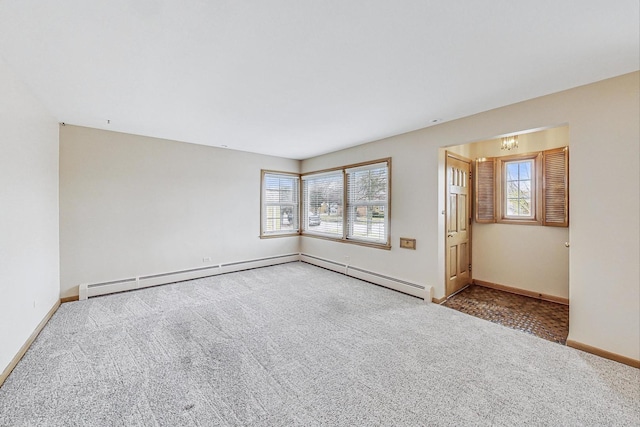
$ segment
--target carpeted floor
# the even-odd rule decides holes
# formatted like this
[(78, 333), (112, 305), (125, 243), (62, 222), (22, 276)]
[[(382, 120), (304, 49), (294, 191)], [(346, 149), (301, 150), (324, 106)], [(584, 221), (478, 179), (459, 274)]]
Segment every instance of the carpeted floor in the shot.
[(640, 425), (640, 383), (639, 370), (544, 340), (434, 304), (303, 263), (293, 263), (63, 304), (0, 390), (0, 426), (122, 426), (243, 425), (260, 426), (453, 425), (627, 425)]
[(561, 304), (537, 299), (476, 285), (470, 285), (444, 302), (442, 305), (477, 317), (515, 329), (561, 344), (566, 344), (569, 328), (569, 306)]

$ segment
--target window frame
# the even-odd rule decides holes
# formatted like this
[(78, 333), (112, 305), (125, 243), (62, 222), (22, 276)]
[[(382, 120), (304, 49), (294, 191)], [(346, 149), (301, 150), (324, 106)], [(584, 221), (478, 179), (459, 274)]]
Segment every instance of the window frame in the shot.
[[(499, 195), (497, 202), (498, 223), (506, 223), (536, 225), (542, 225), (542, 152), (534, 152), (536, 153), (519, 154), (500, 157), (496, 158), (497, 177), (496, 181), (497, 189), (496, 194)], [(533, 161), (531, 182), (532, 204), (531, 215), (526, 217), (511, 216), (507, 214), (508, 205), (507, 198), (507, 174), (506, 169), (508, 164), (513, 163), (518, 163), (525, 161)]]
[[(260, 238), (271, 238), (297, 236), (300, 234), (300, 182), (300, 175), (297, 173), (269, 170), (262, 169), (261, 174), (260, 201)], [(293, 192), (296, 200), (290, 203), (268, 203), (266, 195), (266, 179), (268, 175), (276, 177), (292, 178), (296, 184)], [(267, 206), (282, 206), (283, 204), (288, 206), (291, 205), (292, 209), (294, 226), (292, 230), (288, 230), (266, 231), (266, 224), (267, 218)]]
[[(389, 188), (389, 170), (388, 163), (384, 162), (372, 163), (355, 167), (345, 168), (344, 174), (345, 174), (344, 182), (347, 188), (345, 192), (346, 196), (345, 208), (347, 221), (347, 229), (345, 232), (345, 238), (349, 240), (378, 244), (388, 244), (389, 240), (389, 236), (386, 232), (389, 224), (389, 219), (386, 212), (389, 205), (388, 200)], [(384, 189), (385, 200), (370, 198), (357, 200), (351, 193), (352, 186), (350, 180), (350, 175), (354, 175), (365, 171), (369, 173), (369, 177), (371, 177), (371, 171), (381, 169), (386, 168), (385, 186)], [(373, 228), (373, 207), (382, 207), (383, 217), (382, 221), (385, 232), (385, 240), (373, 238), (369, 237), (369, 222)], [(354, 220), (348, 221), (354, 216), (352, 210), (355, 206), (357, 212), (358, 207), (366, 207), (367, 217), (366, 223), (367, 233), (367, 237), (360, 237), (356, 235)], [(371, 221), (369, 221), (369, 208), (371, 208)], [(356, 218), (358, 213), (355, 213)]]
[(306, 173), (300, 176), (301, 184), (301, 217), (303, 220), (300, 225), (301, 234), (308, 235), (330, 239), (334, 239), (341, 238), (344, 234), (345, 225), (344, 214), (342, 216), (341, 229), (339, 233), (334, 233), (318, 231), (310, 228), (309, 219), (309, 213), (311, 209), (309, 201), (306, 199), (308, 183), (314, 181), (320, 181), (327, 178), (339, 178), (341, 187), (339, 192), (342, 210), (344, 211), (346, 190), (344, 184), (345, 183), (344, 172), (340, 169), (335, 169), (318, 172)]
[[(319, 232), (308, 229), (307, 221), (301, 222), (300, 233), (303, 236), (359, 245), (389, 250), (391, 247), (391, 213), (392, 169), (391, 158), (385, 158), (353, 164), (322, 170), (308, 172), (301, 174), (301, 182), (311, 179), (304, 177), (342, 174), (342, 187), (343, 191), (342, 202), (342, 235), (336, 236), (326, 233)], [(385, 215), (384, 213), (385, 241), (354, 237), (349, 231), (352, 227), (349, 220), (348, 209), (349, 200), (347, 171), (355, 169), (363, 170), (370, 166), (378, 166), (382, 164), (386, 164), (386, 204), (384, 207)], [(301, 208), (306, 210), (308, 203), (304, 196), (304, 183), (301, 187), (301, 200), (300, 204)], [(306, 218), (307, 214), (303, 212), (301, 216)]]

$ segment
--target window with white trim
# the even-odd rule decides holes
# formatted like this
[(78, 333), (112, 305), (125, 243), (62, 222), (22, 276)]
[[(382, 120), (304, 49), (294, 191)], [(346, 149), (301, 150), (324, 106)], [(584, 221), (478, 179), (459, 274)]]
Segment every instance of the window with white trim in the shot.
[(372, 162), (338, 168), (328, 171), (302, 175), (303, 187), (303, 196), (302, 209), (303, 223), (302, 232), (307, 235), (388, 248), (390, 247), (390, 235), (389, 231), (390, 211), (389, 205), (390, 193), (390, 170), (391, 158)]
[(280, 172), (267, 171), (263, 170), (261, 184), (262, 188), (261, 199), (261, 237), (265, 237), (298, 234), (299, 230), (299, 175)]

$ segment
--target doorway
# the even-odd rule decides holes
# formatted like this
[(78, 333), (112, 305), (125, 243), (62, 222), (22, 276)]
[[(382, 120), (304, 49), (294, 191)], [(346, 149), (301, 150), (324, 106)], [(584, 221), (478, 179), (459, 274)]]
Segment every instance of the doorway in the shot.
[[(495, 138), (442, 149), (441, 193), (443, 219), (441, 225), (445, 243), (442, 264), (444, 271), (443, 297), (434, 298), (443, 302), (456, 293), (447, 306), (463, 304), (452, 300), (459, 297), (466, 298), (466, 307), (480, 317), (500, 311), (503, 320), (518, 325), (518, 319), (526, 319), (527, 326), (538, 324), (547, 329), (558, 326), (558, 334), (562, 339), (552, 338), (556, 342), (564, 342), (568, 328), (569, 284), (569, 225), (568, 210), (569, 186), (568, 174), (569, 126), (563, 126), (520, 132), (515, 146), (504, 148), (502, 138)], [(550, 181), (554, 192), (537, 194), (542, 211), (539, 224), (523, 224), (504, 216), (498, 218), (509, 205), (511, 195), (506, 184), (515, 185), (500, 166), (506, 164), (510, 158), (529, 156), (541, 152), (542, 166), (536, 170), (536, 185), (543, 190)], [(483, 215), (478, 216), (486, 206), (478, 206), (475, 184), (466, 179), (467, 189), (460, 189), (459, 170), (469, 164), (472, 177), (476, 179), (476, 165), (494, 160), (493, 179), (499, 183), (489, 199), (485, 191), (483, 200), (494, 199), (493, 212), (495, 221), (486, 221)], [(560, 176), (555, 160), (565, 158), (564, 203), (557, 204), (556, 193), (560, 194), (561, 187), (554, 184)], [(518, 175), (519, 198), (528, 187), (520, 182), (527, 178)], [(538, 323), (531, 323), (531, 308), (540, 319)], [(527, 309), (507, 315), (506, 308)], [(554, 222), (557, 216), (565, 218), (565, 223)], [(516, 299), (513, 294), (530, 299)], [(499, 295), (491, 292), (498, 290), (504, 292)], [(482, 297), (491, 294), (486, 298), (477, 298), (480, 292)], [(468, 251), (464, 250), (465, 237)], [(465, 199), (470, 203), (460, 205)]]

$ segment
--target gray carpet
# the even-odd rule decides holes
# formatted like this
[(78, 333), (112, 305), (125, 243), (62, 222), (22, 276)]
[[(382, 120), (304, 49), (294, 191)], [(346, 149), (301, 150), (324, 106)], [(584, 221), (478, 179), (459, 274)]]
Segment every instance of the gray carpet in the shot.
[(302, 263), (293, 263), (63, 304), (0, 390), (0, 426), (62, 425), (113, 426), (249, 425), (254, 426), (333, 425), (640, 425), (640, 385), (639, 370), (566, 347), (380, 287)]

